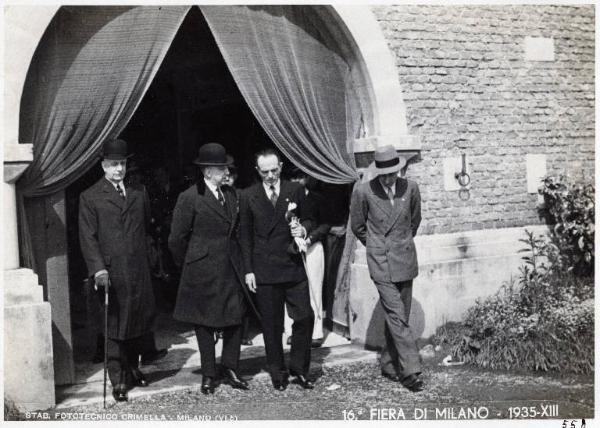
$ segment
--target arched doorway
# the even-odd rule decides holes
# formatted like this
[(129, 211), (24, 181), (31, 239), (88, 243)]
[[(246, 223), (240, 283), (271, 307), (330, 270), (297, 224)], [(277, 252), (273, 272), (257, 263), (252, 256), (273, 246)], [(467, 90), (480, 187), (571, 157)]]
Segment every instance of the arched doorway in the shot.
[[(351, 65), (354, 96), (356, 116), (359, 120), (352, 128), (356, 151), (367, 151), (380, 143), (380, 139), (387, 142), (393, 139), (397, 146), (404, 143), (406, 148), (415, 148), (414, 142), (409, 139), (401, 140), (407, 135), (399, 87), (394, 71), (394, 78), (387, 77), (380, 82), (375, 78), (381, 73), (375, 70), (386, 68), (381, 66), (381, 58), (377, 58), (377, 63), (365, 62), (365, 58), (373, 57), (373, 52), (369, 49), (361, 50), (360, 45), (367, 43), (364, 37), (352, 38), (353, 33), (351, 27), (357, 28), (355, 17), (361, 11), (340, 11), (332, 7), (320, 7), (317, 12), (331, 27), (331, 31), (336, 37), (347, 61)], [(51, 292), (47, 292), (47, 297), (56, 313), (61, 314), (61, 318), (55, 320), (56, 334), (60, 334), (63, 346), (56, 350), (55, 359), (72, 359), (72, 354), (68, 355), (72, 345), (68, 292), (65, 295), (64, 284), (68, 267), (68, 257), (63, 254), (64, 263), (47, 265), (40, 282), (47, 284), (50, 277), (54, 277), (53, 283), (63, 283), (63, 290), (56, 288)], [(46, 233), (46, 239), (65, 239), (64, 229), (66, 221), (64, 198), (64, 193), (50, 197), (54, 202), (43, 204), (43, 210), (59, 210), (57, 222), (49, 227), (63, 228), (54, 234)], [(72, 370), (72, 364), (60, 365), (55, 363), (57, 379), (63, 378), (67, 382), (72, 376), (60, 376), (61, 371)], [(390, 120), (389, 111), (398, 113), (394, 120)], [(389, 102), (393, 93), (397, 95), (393, 103)], [(372, 17), (369, 11), (361, 19)], [(352, 23), (350, 27), (345, 25), (345, 20)], [(66, 251), (66, 245), (63, 245), (60, 251)], [(19, 85), (18, 78), (14, 84)]]

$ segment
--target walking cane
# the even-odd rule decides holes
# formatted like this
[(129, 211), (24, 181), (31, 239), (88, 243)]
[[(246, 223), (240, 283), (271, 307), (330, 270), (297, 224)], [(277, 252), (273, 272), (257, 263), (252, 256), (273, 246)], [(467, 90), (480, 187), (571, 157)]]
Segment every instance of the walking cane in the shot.
[(107, 379), (107, 375), (108, 345), (108, 308), (109, 300), (108, 295), (110, 280), (109, 280), (104, 288), (104, 370), (103, 393), (103, 406), (106, 410), (106, 401)]

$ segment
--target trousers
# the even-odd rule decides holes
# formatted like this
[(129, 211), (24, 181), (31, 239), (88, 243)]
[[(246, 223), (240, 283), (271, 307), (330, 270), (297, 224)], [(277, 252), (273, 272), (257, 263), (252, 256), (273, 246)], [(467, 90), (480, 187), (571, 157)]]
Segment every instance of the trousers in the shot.
[(257, 289), (257, 301), (261, 317), (267, 362), (268, 367), (272, 377), (277, 378), (285, 377), (287, 372), (285, 366), (282, 339), (284, 327), (284, 304), (293, 321), (292, 330), (292, 338), (290, 354), (289, 369), (296, 374), (307, 375), (310, 366), (311, 344), (311, 336), (313, 328), (314, 316), (311, 307), (307, 280), (296, 283), (258, 284)]
[(409, 326), (409, 321), (412, 299), (412, 280), (397, 283), (375, 282), (379, 295), (385, 318), (385, 343), (381, 353), (380, 363), (382, 372), (391, 375), (397, 375), (403, 378), (409, 375), (421, 372), (421, 360), (415, 339)]
[[(199, 325), (195, 325), (195, 331), (201, 358), (201, 371), (204, 376), (216, 377), (218, 373), (217, 374), (215, 347), (215, 328)], [(242, 336), (242, 324), (223, 328), (223, 344), (221, 358), (221, 366), (237, 371), (239, 361)]]

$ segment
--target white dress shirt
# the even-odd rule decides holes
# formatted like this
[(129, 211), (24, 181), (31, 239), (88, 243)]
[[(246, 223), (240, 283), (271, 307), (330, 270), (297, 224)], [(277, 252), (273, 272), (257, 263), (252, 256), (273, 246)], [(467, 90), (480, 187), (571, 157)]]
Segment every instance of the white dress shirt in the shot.
[[(271, 185), (266, 183), (263, 180), (263, 183), (262, 183), (266, 193), (268, 199), (271, 199), (271, 195), (272, 191), (271, 190)], [(280, 195), (280, 180), (279, 180), (274, 184), (273, 184), (275, 191), (278, 196)]]

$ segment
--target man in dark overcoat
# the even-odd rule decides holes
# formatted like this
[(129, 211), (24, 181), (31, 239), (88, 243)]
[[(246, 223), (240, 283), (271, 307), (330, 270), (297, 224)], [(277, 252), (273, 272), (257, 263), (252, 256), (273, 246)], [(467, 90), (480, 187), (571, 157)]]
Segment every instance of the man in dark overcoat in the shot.
[(150, 220), (150, 209), (148, 197), (142, 185), (125, 185), (123, 181), (126, 172), (127, 144), (124, 140), (109, 140), (103, 145), (102, 164), (105, 176), (81, 194), (79, 209), (79, 232), (80, 244), (90, 277), (94, 277), (97, 290), (104, 292), (104, 287), (109, 287), (108, 332), (108, 372), (113, 388), (113, 396), (118, 401), (127, 401), (127, 390), (133, 386), (147, 386), (147, 382), (138, 367), (138, 357), (143, 348), (143, 338), (151, 329), (154, 312), (154, 299), (149, 267), (147, 243), (147, 230)]
[[(312, 389), (315, 385), (307, 378), (310, 362), (311, 344), (314, 316), (311, 306), (306, 274), (300, 254), (288, 252), (296, 237), (304, 239), (310, 231), (312, 215), (303, 209), (304, 189), (300, 184), (280, 179), (282, 164), (277, 154), (271, 150), (266, 150), (256, 155), (256, 169), (262, 181), (244, 190), (240, 200), (240, 235), (244, 265), (245, 281), (251, 291), (255, 292), (261, 317), (268, 367), (274, 388), (278, 390), (285, 390), (288, 383), (288, 374), (284, 361), (282, 338), (284, 327), (284, 303), (293, 321), (289, 368), (289, 372), (304, 389)], [(299, 220), (291, 227), (286, 219), (286, 212), (293, 206)]]
[(248, 389), (248, 383), (237, 375), (242, 335), (242, 322), (246, 309), (246, 297), (241, 275), (241, 258), (238, 237), (238, 202), (234, 188), (224, 185), (232, 159), (219, 143), (208, 143), (199, 148), (199, 157), (193, 162), (201, 168), (202, 176), (198, 182), (180, 195), (175, 207), (168, 241), (174, 260), (182, 268), (179, 288), (173, 316), (177, 320), (194, 324), (201, 359), (202, 379), (201, 391), (205, 394), (213, 393), (218, 372), (215, 361), (215, 334), (217, 330), (223, 331), (222, 367), (221, 374), (225, 382), (238, 389)]
[(405, 387), (414, 392), (422, 390), (424, 386), (421, 377), (421, 361), (415, 340), (409, 326), (409, 320), (412, 297), (412, 282), (419, 272), (414, 239), (421, 221), (421, 200), (417, 183), (397, 176), (406, 163), (405, 159), (399, 156), (391, 145), (376, 149), (374, 157), (377, 177), (370, 181), (359, 185), (352, 195), (350, 214), (352, 231), (366, 247), (368, 268), (372, 279), (380, 295), (380, 301), (385, 317), (385, 343), (381, 356), (382, 375), (394, 381), (401, 382)]

